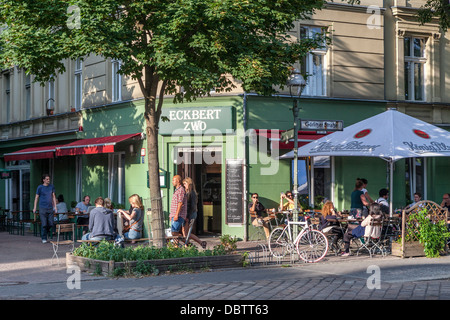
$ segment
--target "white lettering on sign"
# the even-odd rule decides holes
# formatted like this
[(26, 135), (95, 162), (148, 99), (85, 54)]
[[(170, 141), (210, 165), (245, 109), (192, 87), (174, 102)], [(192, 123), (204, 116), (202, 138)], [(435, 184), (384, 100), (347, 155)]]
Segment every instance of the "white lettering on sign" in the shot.
[(191, 110), (171, 110), (169, 113), (169, 120), (174, 121), (179, 120), (177, 121), (192, 120), (219, 120), (220, 118), (221, 109), (193, 109)]

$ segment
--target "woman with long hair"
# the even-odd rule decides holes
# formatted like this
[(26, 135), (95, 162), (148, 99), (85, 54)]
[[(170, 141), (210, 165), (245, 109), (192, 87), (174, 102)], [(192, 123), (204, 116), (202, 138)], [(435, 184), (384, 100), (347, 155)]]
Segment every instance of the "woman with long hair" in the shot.
[[(186, 177), (182, 182), (184, 187), (186, 191), (187, 201), (187, 211), (186, 222), (182, 230), (184, 238), (187, 238), (191, 225), (194, 223), (197, 216), (197, 212), (198, 198), (196, 190), (193, 181), (190, 177)], [(188, 240), (192, 239), (193, 240), (200, 244), (203, 249), (206, 249), (207, 244), (206, 241), (201, 241), (196, 235), (191, 232)]]
[(123, 224), (122, 220), (124, 219), (127, 224), (127, 228), (125, 228), (125, 232), (123, 235), (125, 239), (137, 239), (141, 238), (141, 235), (143, 223), (143, 218), (144, 209), (140, 195), (134, 194), (129, 197), (130, 209), (127, 211), (120, 209), (117, 211), (118, 215), (117, 217), (118, 221), (117, 222), (119, 234), (122, 235), (122, 228)]

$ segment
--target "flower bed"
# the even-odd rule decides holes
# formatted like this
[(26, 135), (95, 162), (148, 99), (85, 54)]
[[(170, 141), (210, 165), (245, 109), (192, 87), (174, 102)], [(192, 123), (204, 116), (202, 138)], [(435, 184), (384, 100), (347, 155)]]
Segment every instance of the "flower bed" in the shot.
[(198, 251), (196, 247), (189, 247), (175, 248), (170, 246), (165, 248), (147, 247), (140, 246), (123, 248), (117, 247), (110, 243), (106, 242), (100, 242), (96, 247), (89, 244), (83, 244), (79, 247), (75, 249), (73, 253), (67, 253), (66, 258), (66, 266), (76, 265), (83, 271), (117, 276), (125, 273), (152, 274), (156, 274), (167, 271), (181, 271), (196, 270), (208, 268), (212, 269), (219, 268), (243, 267), (244, 257), (239, 254), (229, 254), (223, 246), (217, 246), (212, 250)]

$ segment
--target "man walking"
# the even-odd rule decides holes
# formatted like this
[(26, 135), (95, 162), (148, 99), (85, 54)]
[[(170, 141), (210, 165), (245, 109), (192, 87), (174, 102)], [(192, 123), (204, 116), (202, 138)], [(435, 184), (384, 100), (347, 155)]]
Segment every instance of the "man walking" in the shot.
[(175, 236), (181, 235), (181, 229), (183, 225), (187, 215), (187, 198), (185, 190), (181, 182), (181, 176), (175, 175), (172, 180), (172, 183), (175, 188), (175, 190), (172, 198), (169, 217), (171, 222), (171, 227), (172, 235)]
[(57, 213), (55, 190), (54, 186), (50, 182), (50, 177), (47, 173), (42, 176), (42, 184), (38, 186), (36, 193), (34, 204), (33, 213), (35, 213), (39, 200), (39, 214), (41, 222), (41, 235), (42, 243), (47, 243), (48, 232), (52, 238), (53, 221), (54, 221), (53, 213)]

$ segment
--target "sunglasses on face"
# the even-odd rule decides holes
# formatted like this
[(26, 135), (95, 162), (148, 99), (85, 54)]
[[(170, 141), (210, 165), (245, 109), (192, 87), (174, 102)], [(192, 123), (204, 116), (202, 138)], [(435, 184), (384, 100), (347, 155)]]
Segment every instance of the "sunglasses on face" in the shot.
[(252, 198), (258, 199), (258, 196), (253, 196)]

